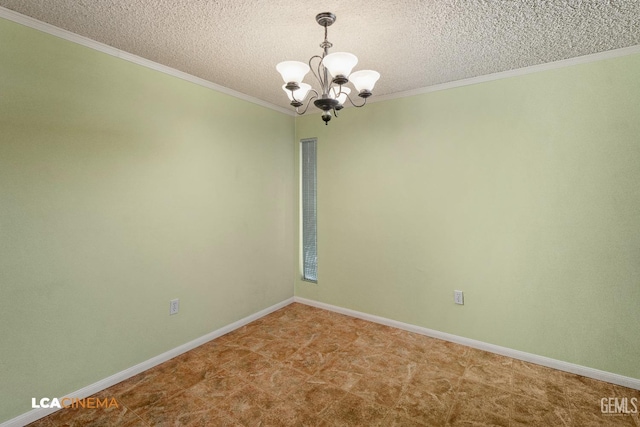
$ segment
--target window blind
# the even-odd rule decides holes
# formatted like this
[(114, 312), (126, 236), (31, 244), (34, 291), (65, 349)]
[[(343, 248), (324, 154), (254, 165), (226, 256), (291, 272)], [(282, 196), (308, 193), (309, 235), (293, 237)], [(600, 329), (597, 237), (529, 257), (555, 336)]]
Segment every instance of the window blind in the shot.
[(317, 199), (316, 195), (317, 189), (317, 138), (301, 140), (301, 166), (302, 234), (303, 278), (310, 281), (317, 282)]

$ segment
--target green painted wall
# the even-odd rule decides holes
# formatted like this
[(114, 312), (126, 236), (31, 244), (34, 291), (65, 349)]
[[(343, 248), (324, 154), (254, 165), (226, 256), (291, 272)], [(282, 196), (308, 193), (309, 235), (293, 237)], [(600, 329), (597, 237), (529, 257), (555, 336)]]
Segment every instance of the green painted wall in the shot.
[[(295, 295), (490, 343), (640, 379), (640, 341), (636, 327), (640, 324), (640, 78), (640, 54), (367, 105), (364, 109), (348, 109), (325, 127), (317, 114), (297, 119), (297, 138), (318, 137), (318, 212), (319, 284), (297, 281)], [(465, 291), (465, 306), (453, 304), (453, 289)]]
[[(0, 324), (0, 423), (30, 410), (32, 397), (57, 397), (86, 386), (294, 295), (290, 266), (294, 259), (294, 118), (116, 58), (5, 20), (0, 19), (0, 264), (1, 309)], [(171, 298), (180, 298), (180, 314), (169, 317), (168, 307)]]

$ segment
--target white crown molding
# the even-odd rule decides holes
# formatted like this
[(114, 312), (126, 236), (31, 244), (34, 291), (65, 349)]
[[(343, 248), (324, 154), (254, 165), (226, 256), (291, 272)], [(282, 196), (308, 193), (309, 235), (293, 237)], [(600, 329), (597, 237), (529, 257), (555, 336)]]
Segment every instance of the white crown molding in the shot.
[(224, 94), (283, 113), (290, 116), (295, 116), (295, 112), (259, 99), (178, 70), (143, 58), (77, 34), (27, 16), (0, 6), (0, 17), (54, 36), (107, 54), (181, 79)]
[[(59, 397), (59, 401), (63, 397), (76, 398), (81, 399), (92, 395), (127, 379), (195, 348), (205, 343), (217, 338), (284, 307), (294, 302), (294, 298), (292, 297), (223, 327), (138, 364), (76, 391)], [(28, 412), (6, 421), (0, 424), (0, 427), (22, 427), (57, 411), (59, 409), (46, 409), (34, 409)]]
[(294, 301), (300, 303), (381, 324), (397, 328), (427, 336), (444, 340), (513, 358), (567, 372), (635, 389), (640, 391), (640, 379), (620, 375), (550, 358), (479, 341), (393, 320), (382, 317), (295, 296)]
[(444, 83), (412, 90), (385, 95), (371, 97), (368, 102), (380, 102), (395, 99), (409, 97), (439, 91), (497, 80), (520, 76), (582, 64), (600, 61), (615, 58), (636, 54), (640, 54), (640, 45), (637, 45), (628, 47), (581, 56), (577, 57), (510, 70)]
[[(126, 52), (77, 34), (27, 16), (0, 6), (0, 17), (52, 35), (119, 58), (196, 84), (291, 116), (297, 116), (295, 112), (209, 81)], [(640, 45), (633, 46), (546, 63), (485, 75), (425, 87), (407, 91), (373, 97), (369, 99), (368, 103), (378, 102), (407, 97), (497, 80), (593, 62), (640, 53)]]

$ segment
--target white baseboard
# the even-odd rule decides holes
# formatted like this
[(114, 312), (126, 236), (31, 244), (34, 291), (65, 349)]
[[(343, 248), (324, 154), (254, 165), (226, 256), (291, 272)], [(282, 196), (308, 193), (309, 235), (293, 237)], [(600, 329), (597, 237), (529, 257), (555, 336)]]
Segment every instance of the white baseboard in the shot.
[[(75, 398), (81, 399), (92, 395), (127, 379), (195, 348), (207, 342), (217, 338), (243, 326), (294, 302), (294, 298), (292, 297), (283, 301), (209, 333), (205, 335), (131, 367), (81, 389), (71, 393), (65, 394), (64, 397)], [(59, 409), (52, 409), (44, 408), (42, 409), (35, 409), (4, 422), (0, 424), (0, 427), (22, 427), (55, 412)]]
[(448, 341), (513, 358), (563, 371), (630, 388), (640, 390), (640, 379), (620, 375), (554, 359), (479, 341), (442, 332), (393, 320), (382, 317), (299, 297), (294, 297), (294, 301), (300, 303), (381, 324), (405, 330), (423, 335)]

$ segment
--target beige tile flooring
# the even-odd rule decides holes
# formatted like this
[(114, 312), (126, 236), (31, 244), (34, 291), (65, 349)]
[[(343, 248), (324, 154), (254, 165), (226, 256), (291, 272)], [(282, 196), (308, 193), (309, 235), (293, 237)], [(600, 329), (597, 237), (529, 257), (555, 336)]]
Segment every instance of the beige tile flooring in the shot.
[(30, 426), (411, 426), (596, 426), (607, 425), (640, 427), (637, 417), (602, 415), (600, 401), (603, 397), (640, 398), (640, 392), (405, 331), (294, 303), (235, 331), (98, 393), (100, 399), (116, 397), (119, 406), (108, 409), (64, 409), (38, 421)]

